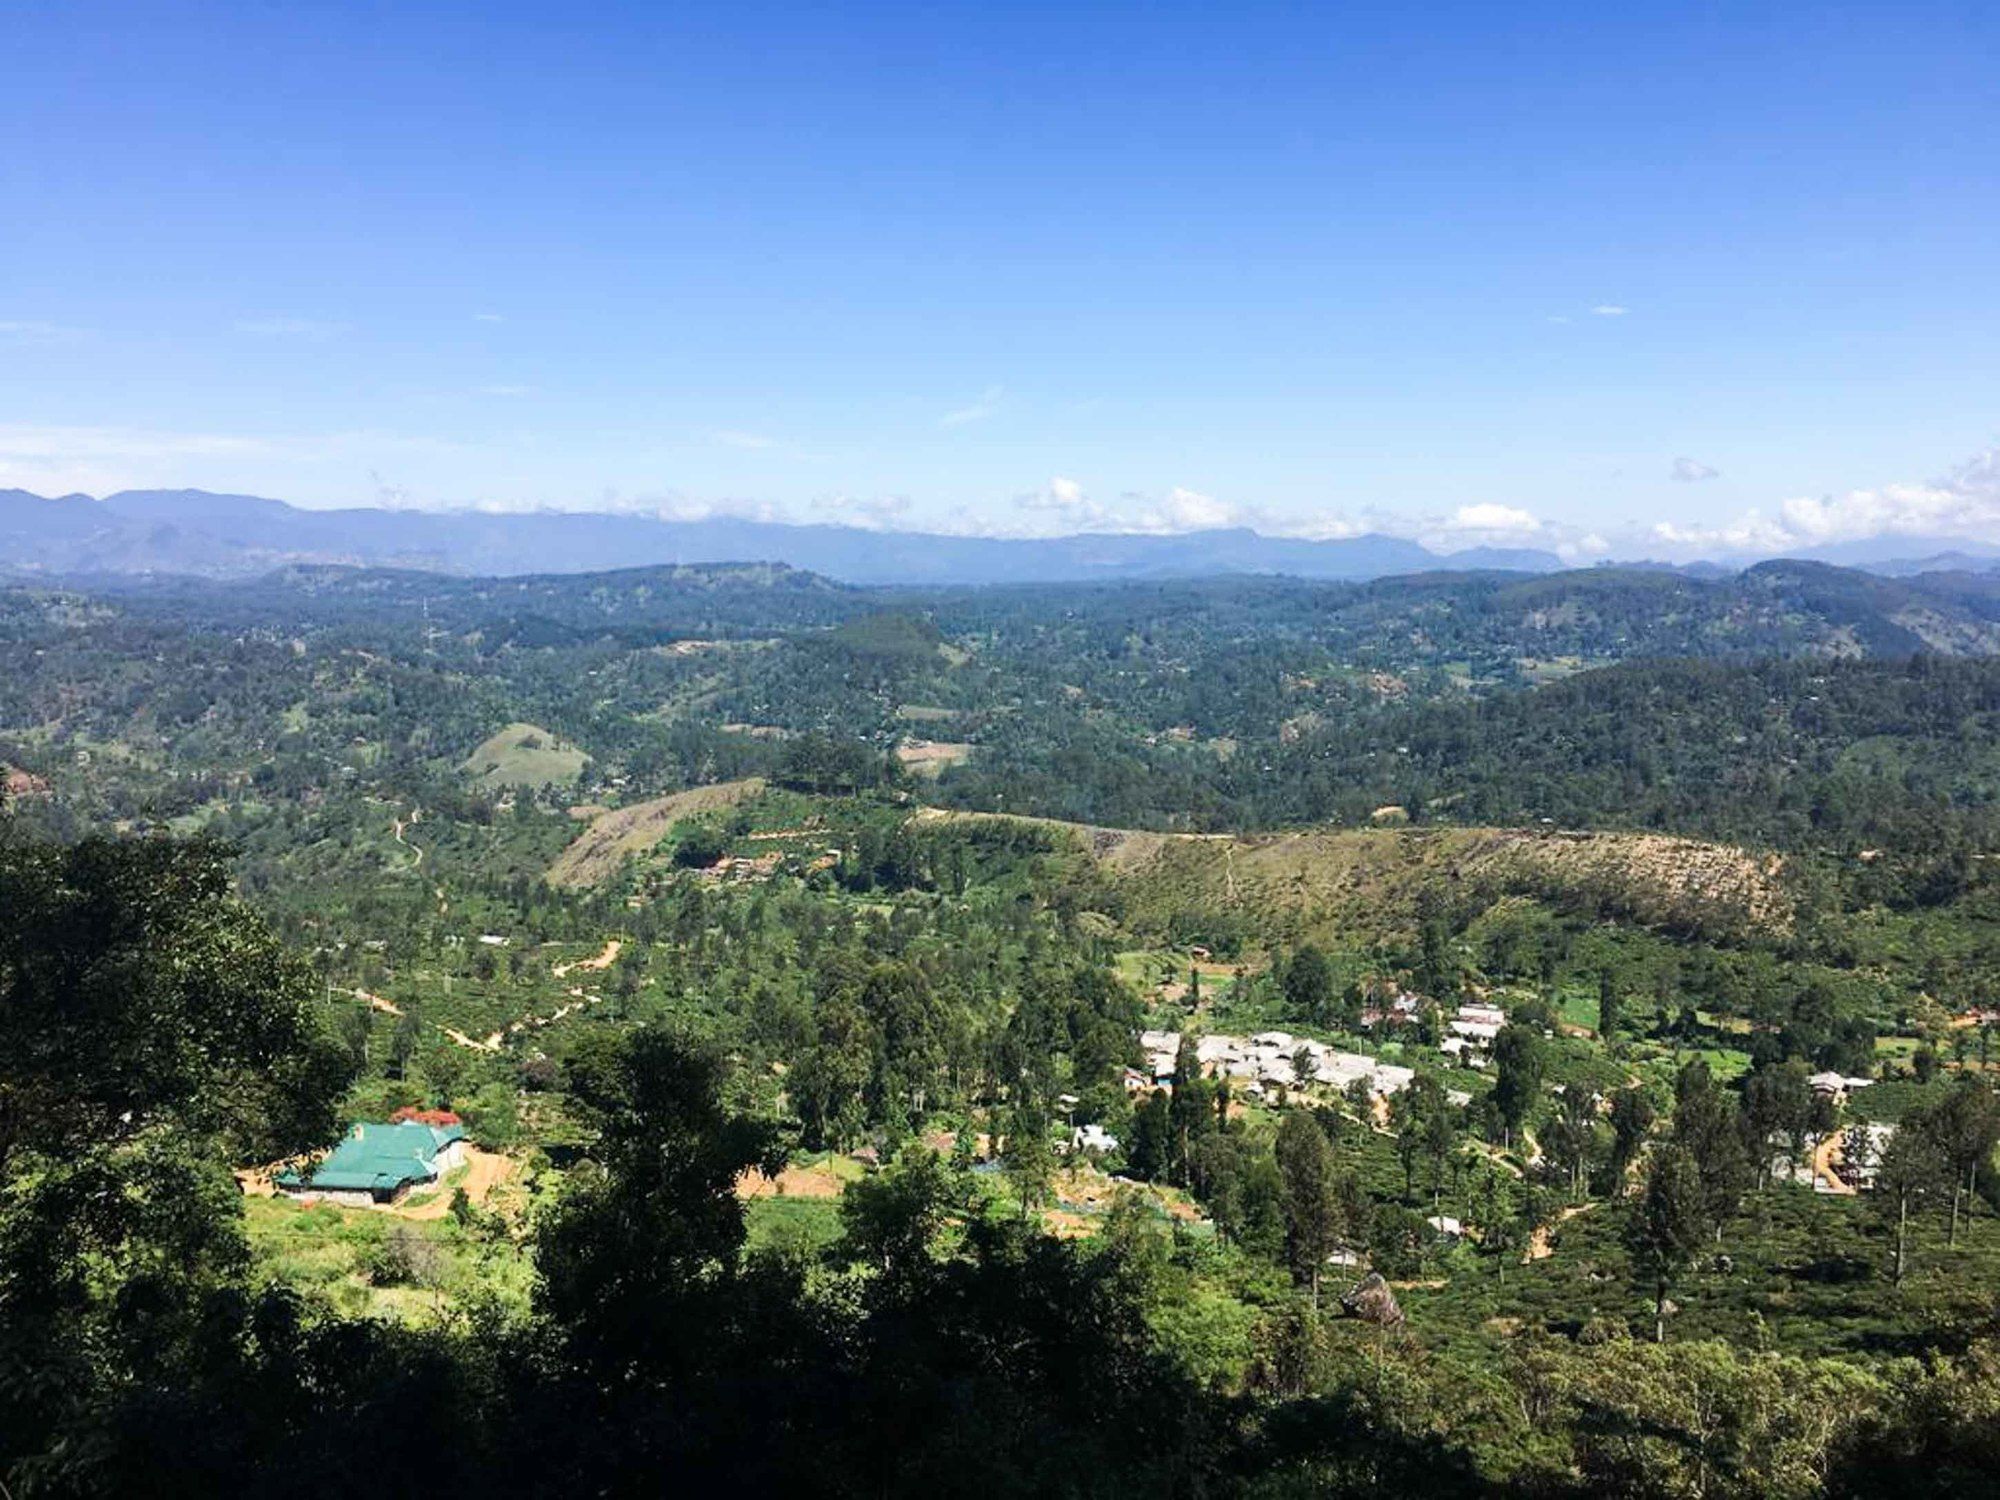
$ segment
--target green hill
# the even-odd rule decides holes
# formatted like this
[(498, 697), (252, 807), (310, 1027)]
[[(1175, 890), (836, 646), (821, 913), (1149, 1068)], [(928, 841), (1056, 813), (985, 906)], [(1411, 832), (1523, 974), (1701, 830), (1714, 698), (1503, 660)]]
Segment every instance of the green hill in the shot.
[(462, 771), (476, 778), (484, 788), (529, 787), (575, 782), (589, 758), (584, 751), (563, 741), (549, 731), (531, 723), (517, 722), (509, 724), (481, 743), (460, 766)]

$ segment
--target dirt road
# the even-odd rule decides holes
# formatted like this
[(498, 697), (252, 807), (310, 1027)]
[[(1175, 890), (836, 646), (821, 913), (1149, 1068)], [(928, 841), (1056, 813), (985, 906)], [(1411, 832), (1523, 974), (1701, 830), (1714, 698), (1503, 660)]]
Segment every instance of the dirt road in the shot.
[(613, 939), (607, 941), (602, 951), (594, 957), (556, 965), (551, 970), (552, 977), (560, 979), (575, 970), (602, 971), (609, 968), (622, 950), (622, 940)]
[[(494, 1191), (514, 1176), (517, 1164), (509, 1157), (467, 1145), (467, 1175), (451, 1186), (463, 1189), (474, 1206), (482, 1206)], [(436, 1221), (448, 1216), (453, 1195), (452, 1189), (441, 1187), (419, 1204), (388, 1205), (385, 1211), (407, 1219), (422, 1221)]]
[(1839, 1177), (1835, 1171), (1836, 1164), (1843, 1160), (1843, 1136), (1841, 1131), (1833, 1131), (1822, 1139), (1814, 1152), (1812, 1162), (1815, 1190), (1842, 1196), (1857, 1196), (1857, 1189)]
[(1560, 1211), (1553, 1223), (1539, 1227), (1533, 1233), (1522, 1262), (1528, 1263), (1546, 1258), (1553, 1254), (1552, 1234), (1564, 1223), (1596, 1206), (1595, 1201), (1566, 1207)]

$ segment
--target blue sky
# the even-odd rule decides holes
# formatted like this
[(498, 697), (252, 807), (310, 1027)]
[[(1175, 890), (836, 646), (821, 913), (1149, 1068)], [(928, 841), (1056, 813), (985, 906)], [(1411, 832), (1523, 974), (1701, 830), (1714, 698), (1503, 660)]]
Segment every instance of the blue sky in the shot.
[(2000, 539), (2000, 7), (1984, 4), (1660, 6), (1240, 5), (196, 6), (15, 5), (1, 12), (0, 483), (48, 491), (181, 484), (335, 503), (661, 509), (1010, 532), (1242, 523), (1315, 535), (1378, 527), (1442, 542), (1523, 541), (1590, 555), (1814, 542), (1897, 529)]

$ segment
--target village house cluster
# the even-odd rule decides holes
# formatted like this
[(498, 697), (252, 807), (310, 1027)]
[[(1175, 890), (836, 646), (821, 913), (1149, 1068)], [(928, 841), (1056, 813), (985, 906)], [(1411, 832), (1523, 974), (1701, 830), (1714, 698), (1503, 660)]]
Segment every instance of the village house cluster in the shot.
[(1440, 1050), (1466, 1066), (1480, 1069), (1486, 1066), (1493, 1043), (1506, 1023), (1505, 1013), (1497, 1006), (1485, 1003), (1465, 1002), (1460, 1005), (1456, 1014), (1447, 1025), (1448, 1034), (1439, 1041)]
[[(1204, 1076), (1238, 1081), (1245, 1095), (1258, 1098), (1273, 1090), (1315, 1086), (1343, 1092), (1364, 1080), (1371, 1095), (1390, 1096), (1409, 1086), (1414, 1077), (1414, 1069), (1386, 1063), (1369, 1056), (1335, 1050), (1320, 1042), (1279, 1031), (1265, 1031), (1246, 1038), (1219, 1034), (1197, 1037), (1196, 1055)], [(1141, 1045), (1149, 1060), (1146, 1072), (1128, 1072), (1127, 1088), (1138, 1091), (1171, 1086), (1182, 1041), (1180, 1032), (1146, 1030), (1141, 1033)], [(1300, 1063), (1308, 1065), (1302, 1077)]]
[[(1461, 1003), (1444, 1027), (1446, 1034), (1439, 1039), (1439, 1051), (1465, 1067), (1480, 1068), (1487, 1066), (1493, 1041), (1507, 1023), (1505, 1013), (1499, 1006), (1479, 1001), (1468, 1001)], [(1417, 1026), (1429, 1001), (1417, 993), (1407, 991), (1370, 1003), (1362, 1011), (1361, 1024), (1371, 1030), (1391, 1030)]]

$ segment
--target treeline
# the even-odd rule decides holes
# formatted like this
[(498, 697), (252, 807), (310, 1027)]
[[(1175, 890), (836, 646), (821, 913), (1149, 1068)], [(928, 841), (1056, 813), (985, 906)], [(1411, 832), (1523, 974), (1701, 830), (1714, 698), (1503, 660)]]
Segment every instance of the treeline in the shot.
[(1675, 662), (1624, 664), (1538, 688), (1327, 726), (1281, 753), (1263, 810), (1276, 819), (1364, 818), (1375, 805), (1400, 804), (1415, 818), (1442, 817), (1465, 823), (1531, 823), (1664, 829), (1788, 848), (1883, 848), (1948, 852), (1992, 843), (2000, 818), (2000, 662), (1918, 656), (1902, 662), (1847, 661)]
[(1121, 826), (1214, 829), (1362, 820), (1391, 805), (1415, 818), (1672, 829), (1783, 847), (1918, 850), (1935, 857), (1912, 884), (1949, 895), (1959, 851), (1993, 837), (1999, 794), (1993, 659), (1909, 654), (2000, 646), (2000, 587), (1975, 577), (1894, 581), (1800, 564), (1773, 564), (1725, 581), (1613, 569), (1554, 576), (1436, 575), (1353, 586), (1250, 579), (1091, 588), (899, 592), (843, 590), (780, 569), (652, 570), (564, 579), (451, 581), (422, 575), (313, 573), (296, 595), (271, 585), (174, 585), (109, 596), (0, 592), (0, 636), (23, 669), (0, 681), (0, 755), (57, 781), (59, 794), (106, 818), (185, 816), (228, 796), (310, 797), (348, 781), (398, 791), (443, 772), (502, 723), (534, 722), (590, 753), (578, 792), (632, 796), (754, 774), (817, 790), (846, 791), (897, 779), (884, 758), (905, 735), (951, 736), (976, 748), (936, 786), (948, 804)]
[(1414, 821), (1662, 830), (1792, 849), (1879, 849), (1932, 856), (1914, 877), (1914, 893), (1946, 900), (1963, 881), (1967, 856), (2000, 833), (2000, 661), (1919, 656), (1903, 661), (1648, 662), (1603, 668), (1535, 688), (1382, 707), (1321, 718), (1277, 743), (1220, 754), (1206, 746), (1144, 744), (1082, 719), (1052, 720), (1043, 737), (998, 745), (943, 777), (939, 794), (957, 803), (1123, 825), (1263, 827), (1322, 822), (1367, 823), (1379, 808), (1396, 807)]

